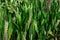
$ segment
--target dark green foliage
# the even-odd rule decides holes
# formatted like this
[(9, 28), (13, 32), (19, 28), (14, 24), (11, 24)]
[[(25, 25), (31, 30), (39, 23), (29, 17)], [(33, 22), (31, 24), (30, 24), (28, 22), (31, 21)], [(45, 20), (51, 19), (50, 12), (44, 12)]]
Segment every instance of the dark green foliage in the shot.
[[(7, 39), (8, 40), (60, 40), (59, 37), (60, 39), (60, 1), (58, 0), (0, 0), (0, 40), (6, 40), (4, 33), (5, 35), (5, 31), (3, 30), (6, 30), (5, 27), (7, 27), (7, 34), (6, 33)], [(8, 23), (8, 26), (5, 26), (5, 21), (9, 22)]]

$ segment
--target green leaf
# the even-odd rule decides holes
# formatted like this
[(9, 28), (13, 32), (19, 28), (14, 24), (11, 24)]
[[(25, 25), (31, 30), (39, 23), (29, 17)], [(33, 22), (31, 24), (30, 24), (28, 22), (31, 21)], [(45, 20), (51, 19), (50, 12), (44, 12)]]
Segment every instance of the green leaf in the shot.
[(20, 40), (20, 33), (18, 33), (17, 40)]
[(33, 22), (33, 26), (35, 27), (35, 30), (38, 34), (38, 29), (37, 22), (35, 19)]
[(40, 0), (41, 3), (45, 2), (43, 1), (45, 0)]
[(44, 19), (42, 19), (41, 24), (42, 26), (44, 23)]
[(12, 23), (12, 18), (10, 13), (9, 16), (9, 22), (8, 33), (8, 40), (10, 40), (13, 30)]

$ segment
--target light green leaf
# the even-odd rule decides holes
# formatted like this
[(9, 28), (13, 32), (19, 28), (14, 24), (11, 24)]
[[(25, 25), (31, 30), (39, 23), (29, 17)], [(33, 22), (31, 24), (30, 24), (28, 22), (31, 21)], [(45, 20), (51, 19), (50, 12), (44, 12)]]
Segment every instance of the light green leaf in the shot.
[(45, 2), (43, 1), (45, 0), (40, 0), (41, 3)]

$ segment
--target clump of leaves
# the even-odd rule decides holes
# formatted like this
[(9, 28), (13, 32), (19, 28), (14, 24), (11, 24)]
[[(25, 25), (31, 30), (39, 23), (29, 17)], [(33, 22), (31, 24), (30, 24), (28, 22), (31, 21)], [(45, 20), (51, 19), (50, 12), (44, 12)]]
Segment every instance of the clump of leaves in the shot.
[[(60, 1), (58, 0), (0, 0), (0, 40), (59, 40), (60, 32), (59, 30), (60, 26)], [(8, 25), (9, 26), (5, 26), (5, 23), (7, 25), (5, 22), (9, 23), (8, 24)], [(7, 27), (7, 31), (5, 28)]]

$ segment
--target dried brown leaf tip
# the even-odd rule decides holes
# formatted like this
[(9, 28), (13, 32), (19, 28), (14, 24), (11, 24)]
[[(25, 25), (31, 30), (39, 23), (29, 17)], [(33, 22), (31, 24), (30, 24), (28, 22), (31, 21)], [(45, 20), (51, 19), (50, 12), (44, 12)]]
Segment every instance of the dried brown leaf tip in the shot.
[(47, 0), (46, 3), (46, 8), (47, 12), (49, 12), (50, 6), (50, 0)]

